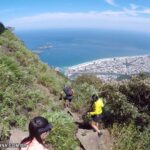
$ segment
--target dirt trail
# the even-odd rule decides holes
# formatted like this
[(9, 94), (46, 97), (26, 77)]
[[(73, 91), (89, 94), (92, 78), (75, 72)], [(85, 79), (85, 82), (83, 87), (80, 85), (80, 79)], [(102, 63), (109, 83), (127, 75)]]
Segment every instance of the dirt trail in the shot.
[(78, 148), (77, 150), (110, 150), (111, 142), (111, 137), (109, 131), (107, 129), (103, 129), (101, 130), (102, 134), (100, 137), (99, 137), (97, 133), (92, 130), (91, 128), (85, 127), (84, 126), (82, 122), (83, 122), (81, 118), (78, 117), (80, 116), (75, 113), (71, 112), (71, 110), (67, 108), (68, 109), (65, 109), (66, 112), (70, 114), (73, 118), (75, 123), (79, 124), (78, 125), (78, 129), (76, 135), (77, 139), (80, 141), (80, 145), (81, 145), (80, 149)]

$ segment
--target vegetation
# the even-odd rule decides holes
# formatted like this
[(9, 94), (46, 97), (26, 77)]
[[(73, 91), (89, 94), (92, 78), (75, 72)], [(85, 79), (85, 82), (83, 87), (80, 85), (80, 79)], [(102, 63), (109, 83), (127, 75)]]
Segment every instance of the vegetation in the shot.
[(0, 34), (5, 30), (5, 26), (0, 22)]
[[(131, 79), (127, 81), (124, 81), (116, 83), (109, 83), (93, 82), (97, 79), (91, 76), (89, 81), (89, 76), (81, 76), (77, 78), (76, 83), (78, 83), (79, 88), (84, 94), (82, 102), (74, 101), (76, 104), (79, 110), (82, 110), (84, 105), (85, 112), (88, 110), (88, 107), (85, 107), (89, 105), (89, 92), (91, 95), (93, 90), (94, 91), (104, 98), (105, 103), (104, 116), (103, 121), (106, 127), (107, 127), (111, 130), (114, 141), (113, 148), (115, 150), (125, 150), (123, 149), (131, 150), (135, 149), (136, 150), (145, 150), (150, 149), (149, 143), (150, 139), (150, 83), (150, 77), (146, 75), (140, 74), (141, 75), (131, 77)], [(80, 97), (81, 93), (78, 90), (76, 98)], [(80, 103), (83, 105), (78, 105), (78, 103)]]
[[(49, 67), (45, 64), (41, 63), (37, 56), (27, 50), (23, 43), (8, 30), (5, 30), (0, 36), (0, 98), (0, 118), (3, 118), (0, 123), (0, 141), (3, 141), (9, 138), (10, 132), (11, 127), (18, 127), (23, 129), (27, 129), (28, 121), (35, 116), (39, 115), (46, 114), (47, 118), (58, 118), (59, 122), (51, 121), (54, 125), (54, 131), (52, 134), (53, 136), (49, 138), (53, 146), (60, 150), (64, 148), (67, 150), (66, 147), (72, 147), (73, 150), (77, 143), (75, 137), (71, 135), (74, 134), (76, 129), (72, 121), (67, 114), (61, 114), (61, 105), (57, 102), (59, 102), (59, 94), (62, 88), (68, 80), (60, 73)], [(69, 136), (72, 145), (70, 146), (68, 138)], [(54, 133), (58, 128), (60, 133)], [(68, 141), (68, 143), (63, 143), (64, 141)], [(58, 138), (59, 138), (59, 142), (56, 142)], [(62, 148), (58, 146), (61, 144)], [(64, 125), (68, 124), (68, 126)]]
[(104, 112), (104, 117), (103, 121), (105, 126), (109, 128), (113, 137), (113, 149), (117, 150), (145, 150), (150, 149), (149, 143), (150, 139), (150, 78), (149, 74), (142, 74), (132, 77), (128, 80), (124, 81), (107, 83), (103, 82), (94, 76), (86, 75), (78, 77), (75, 81), (71, 82), (62, 74), (49, 67), (41, 62), (36, 55), (27, 50), (23, 43), (8, 30), (5, 29), (0, 35), (0, 103), (0, 117), (3, 118), (0, 123), (0, 141), (3, 141), (9, 138), (10, 134), (10, 129), (13, 127), (18, 127), (26, 130), (29, 120), (35, 116), (40, 115), (45, 116), (53, 125), (53, 129), (47, 140), (47, 143), (51, 143), (56, 150), (74, 150), (78, 143), (75, 137), (76, 127), (69, 115), (61, 110), (62, 106), (59, 100), (59, 95), (62, 88), (66, 83), (72, 84), (75, 93), (72, 106), (72, 109), (80, 114), (84, 114), (89, 108), (91, 95), (96, 93), (104, 98), (105, 107)]

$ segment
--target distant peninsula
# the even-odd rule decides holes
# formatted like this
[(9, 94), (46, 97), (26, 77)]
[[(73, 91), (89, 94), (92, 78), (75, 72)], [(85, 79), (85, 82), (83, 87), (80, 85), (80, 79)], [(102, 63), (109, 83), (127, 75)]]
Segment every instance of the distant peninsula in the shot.
[(110, 58), (100, 59), (84, 63), (70, 67), (69, 67), (66, 69), (65, 74), (68, 78), (73, 79), (74, 79), (79, 76), (85, 74), (90, 74), (95, 75), (99, 78), (106, 81), (111, 80), (116, 80), (119, 78), (127, 78), (128, 76), (138, 74), (142, 72), (145, 73), (150, 73), (150, 55), (143, 55), (141, 56), (122, 57), (118, 57)]

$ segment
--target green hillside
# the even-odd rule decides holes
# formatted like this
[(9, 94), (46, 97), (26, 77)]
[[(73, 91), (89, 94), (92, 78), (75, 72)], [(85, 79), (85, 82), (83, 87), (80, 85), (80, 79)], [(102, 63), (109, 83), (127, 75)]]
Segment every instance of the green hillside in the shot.
[(89, 108), (89, 99), (92, 94), (96, 93), (104, 97), (105, 103), (104, 116), (103, 122), (105, 128), (108, 128), (111, 133), (113, 141), (112, 149), (117, 150), (145, 150), (150, 149), (149, 140), (150, 142), (150, 77), (146, 75), (141, 74), (135, 77), (133, 77), (129, 80), (116, 83), (104, 83), (94, 76), (84, 76), (78, 77), (75, 81), (71, 81), (62, 74), (56, 71), (40, 61), (37, 55), (34, 54), (25, 47), (24, 43), (17, 38), (12, 32), (7, 29), (0, 30), (0, 103), (0, 116), (1, 120), (0, 125), (0, 141), (6, 141), (9, 137), (11, 128), (21, 128), (22, 130), (26, 130), (30, 119), (37, 115), (41, 115), (47, 117), (54, 127), (53, 131), (48, 138), (47, 142), (52, 144), (55, 150), (74, 150), (79, 143), (76, 139), (75, 134), (77, 128), (69, 114), (63, 111), (63, 107), (62, 103), (59, 99), (60, 92), (65, 84), (72, 84), (75, 94), (71, 110), (79, 114), (84, 114)]
[[(52, 136), (51, 142), (57, 149), (61, 149), (59, 147), (60, 143), (62, 143), (67, 139), (69, 143), (65, 144), (61, 147), (66, 150), (66, 146), (72, 147), (73, 150), (77, 144), (77, 143), (74, 137), (75, 131), (75, 126), (72, 120), (68, 114), (61, 111), (62, 106), (59, 102), (59, 94), (66, 82), (70, 82), (61, 74), (40, 61), (36, 55), (30, 52), (18, 38), (8, 30), (4, 30), (0, 35), (0, 102), (0, 118), (2, 118), (0, 124), (0, 141), (4, 141), (9, 138), (10, 134), (10, 129), (13, 127), (18, 127), (23, 129), (27, 129), (27, 125), (32, 117), (39, 115), (44, 115), (48, 116), (48, 119), (52, 122), (55, 127), (53, 131)], [(58, 130), (59, 128), (59, 132), (55, 133), (55, 129)], [(56, 145), (56, 139), (60, 141)], [(65, 133), (65, 135), (62, 134)]]

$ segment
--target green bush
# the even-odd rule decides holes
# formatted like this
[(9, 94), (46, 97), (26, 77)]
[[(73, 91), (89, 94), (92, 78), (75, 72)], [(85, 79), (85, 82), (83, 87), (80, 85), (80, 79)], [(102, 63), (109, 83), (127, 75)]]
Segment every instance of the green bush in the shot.
[(114, 125), (113, 128), (112, 132), (113, 140), (113, 148), (111, 149), (116, 150), (146, 150), (150, 149), (150, 143), (149, 145), (150, 137), (150, 129), (146, 129), (145, 131), (141, 132), (137, 129), (135, 127), (133, 124), (131, 124), (127, 126), (123, 126), (123, 127), (118, 125)]
[(89, 84), (85, 82), (85, 83), (78, 84), (74, 84), (73, 87), (73, 88), (75, 92), (74, 97), (72, 102), (72, 106), (74, 110), (79, 112), (81, 113), (85, 113), (89, 108), (91, 96), (93, 94), (98, 93), (98, 90), (93, 86), (95, 85), (89, 85)]
[(76, 83), (77, 84), (79, 84), (86, 83), (90, 85), (94, 85), (98, 90), (99, 88), (102, 83), (102, 81), (100, 79), (93, 75), (82, 75), (78, 77), (77, 76)]
[(51, 131), (49, 136), (47, 140), (47, 142), (52, 144), (53, 145), (55, 149), (60, 150), (75, 150), (78, 144), (76, 138), (75, 139), (76, 127), (74, 123), (73, 124), (73, 120), (68, 114), (64, 112), (57, 111), (55, 112), (47, 112), (42, 115), (45, 117), (52, 123), (53, 127), (52, 131)]
[(0, 21), (0, 35), (3, 31), (4, 33), (5, 27)]
[(143, 126), (147, 126), (150, 122), (150, 104), (149, 99), (150, 101), (150, 78), (147, 77), (146, 79), (144, 76), (144, 78), (140, 76), (141, 77), (135, 77), (131, 80), (120, 86), (119, 90), (128, 98), (128, 102), (134, 105), (138, 110), (140, 114), (141, 115), (137, 116), (137, 125)]

